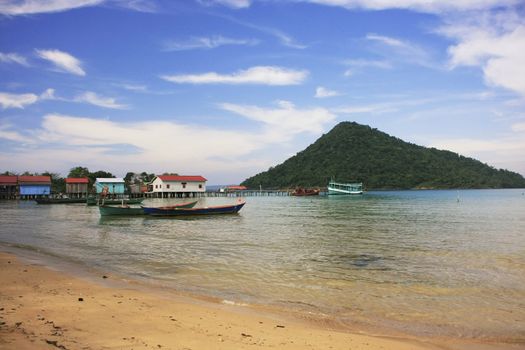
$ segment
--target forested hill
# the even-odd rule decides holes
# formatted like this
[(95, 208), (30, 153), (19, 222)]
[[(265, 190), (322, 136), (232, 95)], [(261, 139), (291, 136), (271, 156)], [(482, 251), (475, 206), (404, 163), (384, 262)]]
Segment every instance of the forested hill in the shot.
[(474, 159), (465, 157), (452, 152), (424, 147), (409, 143), (367, 126), (351, 122), (342, 122), (307, 148), (279, 165), (245, 180), (242, 184), (250, 188), (288, 188), (297, 186), (316, 187), (325, 187), (331, 177), (340, 182), (363, 182), (366, 189), (461, 188), (510, 188), (525, 187), (525, 179), (520, 174), (506, 170), (498, 170)]

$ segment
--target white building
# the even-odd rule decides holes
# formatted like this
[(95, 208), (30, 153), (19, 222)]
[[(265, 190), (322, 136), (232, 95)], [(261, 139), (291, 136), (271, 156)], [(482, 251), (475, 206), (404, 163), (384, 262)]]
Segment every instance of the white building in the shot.
[(167, 175), (158, 175), (154, 179), (150, 184), (150, 191), (160, 197), (189, 196), (204, 192), (206, 191), (206, 181), (208, 180), (201, 176), (189, 176)]

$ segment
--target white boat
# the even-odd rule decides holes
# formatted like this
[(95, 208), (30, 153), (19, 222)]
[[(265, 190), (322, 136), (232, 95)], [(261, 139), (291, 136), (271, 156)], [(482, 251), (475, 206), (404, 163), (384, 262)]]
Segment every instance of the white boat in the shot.
[(362, 183), (338, 183), (331, 180), (328, 185), (327, 188), (329, 196), (330, 195), (358, 195), (363, 194), (362, 185)]

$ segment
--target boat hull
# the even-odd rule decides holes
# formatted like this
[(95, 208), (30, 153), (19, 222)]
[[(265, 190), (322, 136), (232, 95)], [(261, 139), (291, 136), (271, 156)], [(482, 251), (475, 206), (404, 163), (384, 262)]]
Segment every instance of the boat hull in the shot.
[[(101, 216), (111, 216), (115, 215), (124, 216), (128, 216), (145, 215), (144, 208), (142, 207), (131, 207), (126, 205), (122, 206), (100, 205), (99, 209)], [(193, 202), (189, 202), (173, 205), (171, 206), (159, 207), (165, 209), (186, 208), (192, 208), (199, 201), (194, 201)]]
[(244, 202), (234, 205), (210, 207), (186, 208), (165, 209), (161, 208), (147, 207), (143, 207), (144, 212), (149, 215), (154, 216), (187, 216), (210, 215), (234, 214), (239, 212), (246, 203)]
[(86, 203), (86, 198), (38, 198), (34, 200), (39, 204), (69, 204), (82, 203)]
[(131, 216), (144, 215), (144, 210), (140, 207), (128, 207), (101, 205), (99, 209), (101, 216)]
[(86, 202), (87, 206), (92, 206), (101, 204), (104, 205), (118, 205), (123, 203), (128, 205), (133, 204), (141, 204), (144, 199), (145, 198), (141, 198), (119, 199), (106, 199), (88, 198)]
[(351, 191), (336, 189), (332, 189), (328, 188), (328, 194), (331, 195), (362, 195), (363, 193), (363, 191)]

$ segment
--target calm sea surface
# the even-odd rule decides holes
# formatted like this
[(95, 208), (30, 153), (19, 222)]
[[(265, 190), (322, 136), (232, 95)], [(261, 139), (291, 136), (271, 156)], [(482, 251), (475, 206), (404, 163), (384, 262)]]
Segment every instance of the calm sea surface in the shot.
[[(525, 341), (525, 190), (456, 190), (450, 191), (420, 191), (372, 192), (356, 197), (250, 197), (239, 215), (195, 218), (152, 218), (148, 217), (100, 218), (98, 208), (81, 205), (38, 205), (33, 202), (0, 201), (0, 243), (47, 254), (64, 260), (132, 277), (153, 280), (180, 290), (236, 302), (260, 304), (328, 316), (341, 324), (387, 329), (425, 336), (473, 337), (509, 341)], [(199, 205), (210, 205), (236, 202), (235, 198), (201, 198)], [(144, 204), (157, 205), (178, 200), (146, 200)]]

